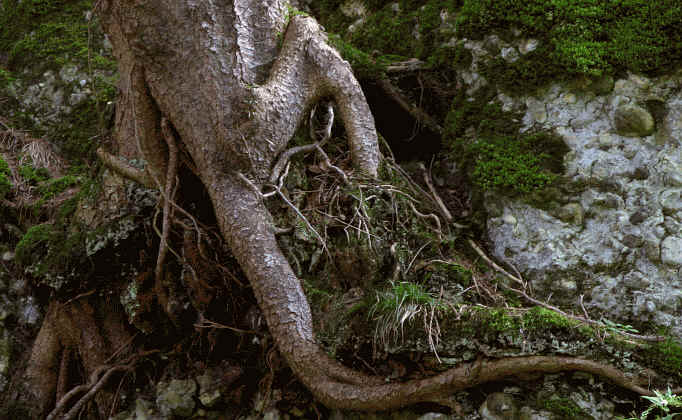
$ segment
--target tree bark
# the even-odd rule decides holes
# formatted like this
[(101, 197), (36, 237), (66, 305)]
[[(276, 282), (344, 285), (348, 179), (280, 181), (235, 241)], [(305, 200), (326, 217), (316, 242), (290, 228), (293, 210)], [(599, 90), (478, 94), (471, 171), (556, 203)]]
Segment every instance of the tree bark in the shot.
[[(383, 379), (357, 372), (328, 357), (315, 342), (310, 308), (299, 281), (276, 243), (274, 225), (258, 191), (268, 183), (272, 168), (311, 106), (324, 97), (334, 99), (347, 133), (354, 165), (369, 176), (377, 176), (379, 153), (373, 117), (348, 63), (328, 44), (325, 33), (313, 18), (304, 15), (288, 16), (282, 0), (236, 0), (229, 2), (210, 0), (100, 0), (97, 11), (113, 45), (119, 64), (121, 96), (117, 108), (116, 143), (120, 154), (130, 158), (136, 153), (147, 162), (146, 175), (122, 166), (107, 153), (99, 152), (107, 164), (138, 180), (165, 190), (169, 153), (162, 132), (162, 119), (168, 122), (183, 150), (187, 151), (199, 177), (210, 196), (221, 233), (248, 278), (278, 348), (302, 383), (322, 402), (331, 407), (361, 410), (385, 410), (423, 401), (440, 401), (454, 391), (516, 373), (578, 369), (605, 375), (621, 385), (641, 392), (634, 384), (608, 367), (580, 359), (538, 357), (472, 362), (428, 379), (396, 384), (385, 384)], [(53, 335), (40, 333), (36, 364), (58, 364), (50, 355), (59, 346)], [(55, 384), (48, 386), (43, 387), (43, 393), (54, 393)]]

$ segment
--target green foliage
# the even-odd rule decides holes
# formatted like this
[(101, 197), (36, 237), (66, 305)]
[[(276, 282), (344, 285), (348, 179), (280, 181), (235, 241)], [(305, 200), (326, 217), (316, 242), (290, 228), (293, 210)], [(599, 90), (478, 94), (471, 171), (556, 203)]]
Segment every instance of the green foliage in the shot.
[(0, 49), (9, 52), (9, 62), (11, 67), (20, 67), (30, 63), (41, 62), (42, 71), (48, 67), (60, 66), (66, 63), (76, 60), (86, 61), (88, 57), (88, 49), (94, 46), (89, 45), (89, 27), (90, 23), (86, 21), (85, 15), (92, 7), (92, 0), (33, 0), (29, 1), (11, 0), (2, 0), (2, 11), (0, 15)]
[(386, 66), (382, 64), (380, 60), (376, 60), (371, 56), (365, 52), (355, 47), (350, 43), (344, 40), (337, 34), (329, 34), (328, 38), (331, 45), (334, 46), (344, 59), (348, 61), (354, 70), (356, 77), (360, 79), (380, 76), (385, 73)]
[(60, 178), (51, 179), (39, 186), (38, 190), (43, 199), (50, 199), (58, 195), (63, 192), (67, 189), (78, 184), (80, 180), (77, 176), (72, 175), (68, 175)]
[[(511, 64), (498, 57), (483, 65), (481, 71), (487, 79), (516, 94), (525, 93), (549, 82), (581, 76), (613, 75), (626, 70), (647, 73), (658, 73), (671, 68), (682, 59), (682, 34), (677, 28), (682, 18), (682, 4), (676, 0), (651, 1), (647, 0), (533, 0), (522, 2), (516, 0), (402, 1), (390, 3), (375, 1), (365, 1), (368, 11), (364, 22), (351, 33), (346, 30), (356, 18), (349, 18), (341, 12), (342, 0), (323, 0), (313, 5), (315, 13), (331, 31), (341, 34), (342, 39), (365, 53), (394, 54), (406, 57), (418, 57), (443, 72), (469, 65), (471, 57), (462, 47), (453, 46), (448, 42), (452, 37), (480, 39), (492, 32), (510, 40), (515, 37), (514, 30), (539, 40), (539, 47)], [(443, 23), (441, 11), (452, 17), (457, 16), (456, 22)]]
[(16, 260), (19, 264), (28, 265), (37, 259), (35, 254), (42, 254), (53, 237), (55, 233), (54, 227), (50, 224), (41, 224), (30, 227), (16, 246), (15, 250)]
[(563, 330), (562, 329), (566, 330), (576, 326), (577, 322), (567, 318), (558, 313), (542, 307), (537, 306), (523, 314), (522, 321), (524, 329), (531, 331)]
[[(68, 277), (75, 275), (77, 266), (83, 268), (86, 260), (85, 249), (85, 235), (78, 229), (69, 229), (68, 223), (62, 223), (50, 224), (46, 223), (33, 226), (26, 232), (15, 248), (16, 262), (24, 267), (25, 271), (31, 274), (54, 289), (60, 289)], [(77, 275), (83, 275), (80, 271)]]
[(0, 88), (3, 88), (8, 85), (15, 80), (15, 79), (12, 74), (8, 71), (2, 68), (0, 68)]
[(447, 33), (440, 32), (441, 18), (440, 13), (442, 9), (454, 10), (455, 2), (431, 0), (425, 3), (401, 1), (399, 9), (395, 10), (393, 4), (387, 4), (368, 17), (367, 21), (349, 36), (350, 41), (357, 47), (365, 51), (372, 51), (377, 50), (383, 53), (395, 54), (408, 57), (427, 59), (435, 46), (447, 40)]
[[(436, 304), (436, 299), (421, 286), (421, 285), (409, 282), (401, 282), (397, 283), (393, 283), (389, 289), (385, 291), (377, 293), (376, 300), (370, 311), (370, 316), (382, 314), (403, 314), (408, 311), (406, 307), (428, 306)], [(397, 315), (397, 318), (402, 318), (402, 315)]]
[(632, 326), (627, 324), (622, 324), (611, 321), (607, 319), (602, 319), (601, 321), (604, 325), (607, 331), (615, 333), (619, 333), (624, 332), (633, 334), (637, 334), (640, 332)]
[[(671, 420), (682, 417), (682, 413), (678, 412), (682, 410), (682, 397), (673, 394), (671, 390), (669, 389), (664, 393), (654, 389), (654, 396), (643, 396), (642, 398), (647, 400), (652, 404), (638, 417), (632, 417), (624, 420), (647, 420), (649, 415), (653, 413), (660, 413), (664, 416), (658, 415), (656, 416), (656, 420)], [(672, 409), (676, 409), (677, 413), (671, 411)]]
[(4, 199), (12, 189), (12, 184), (10, 180), (11, 174), (8, 164), (0, 156), (0, 200)]
[(433, 316), (434, 311), (441, 306), (437, 299), (430, 294), (419, 284), (408, 282), (391, 283), (389, 290), (377, 292), (374, 304), (370, 307), (369, 316), (375, 323), (375, 330), (374, 337), (376, 341), (386, 344), (403, 336), (405, 323), (410, 324), (416, 316), (421, 315), (426, 319), (429, 313)]
[(25, 181), (34, 186), (50, 178), (49, 172), (44, 168), (36, 168), (31, 165), (23, 165), (19, 167), (19, 173)]
[(522, 95), (534, 90), (551, 82), (558, 82), (566, 79), (571, 75), (566, 72), (561, 64), (547, 58), (551, 48), (544, 43), (537, 49), (527, 54), (523, 58), (511, 63), (506, 61), (500, 57), (494, 58), (488, 62), (481, 65), (481, 72), (486, 79), (500, 86), (503, 90), (516, 95)]
[(483, 190), (509, 190), (521, 193), (528, 193), (546, 186), (556, 180), (556, 175), (542, 171), (542, 162), (550, 157), (548, 153), (538, 152), (536, 145), (539, 134), (526, 136), (516, 137), (502, 137), (481, 139), (469, 146), (469, 152), (476, 156), (476, 163), (472, 175), (475, 183)]

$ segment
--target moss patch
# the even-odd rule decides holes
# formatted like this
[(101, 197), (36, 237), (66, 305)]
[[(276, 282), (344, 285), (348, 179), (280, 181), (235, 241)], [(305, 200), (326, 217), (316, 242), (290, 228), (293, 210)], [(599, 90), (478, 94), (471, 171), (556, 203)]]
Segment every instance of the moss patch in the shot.
[(682, 346), (679, 342), (669, 339), (663, 342), (653, 344), (647, 347), (643, 353), (645, 361), (654, 365), (657, 370), (680, 380), (682, 380)]
[(466, 168), (472, 184), (482, 191), (493, 191), (517, 194), (526, 194), (540, 190), (553, 184), (563, 171), (563, 156), (570, 150), (559, 136), (548, 131), (519, 133), (521, 126), (521, 115), (504, 111), (491, 95), (483, 93), (473, 101), (461, 95), (454, 99), (446, 120), (445, 132), (443, 138), (444, 144), (450, 151), (452, 158)]
[(571, 398), (565, 397), (555, 397), (545, 400), (543, 403), (545, 409), (557, 415), (562, 419), (567, 420), (583, 420), (592, 419), (593, 417), (589, 415), (576, 404)]
[(534, 0), (520, 2), (513, 0), (468, 0), (463, 3), (457, 22), (459, 36), (479, 38), (491, 33), (492, 28), (508, 32), (515, 28), (526, 36), (536, 37), (548, 46), (535, 57), (529, 57), (528, 61), (542, 62), (541, 68), (549, 64), (551, 68), (569, 74), (597, 75), (611, 74), (617, 71), (630, 70), (637, 72), (662, 72), (682, 59), (682, 36), (676, 27), (682, 19), (682, 6), (677, 0), (665, 0), (653, 2), (645, 0), (603, 1), (596, 0), (560, 1)]
[(2, 8), (0, 14), (0, 50), (9, 52), (8, 61), (10, 69), (17, 68), (30, 67), (37, 75), (49, 68), (55, 69), (67, 63), (78, 61), (85, 62), (91, 59), (91, 64), (110, 69), (115, 69), (114, 61), (99, 54), (101, 46), (93, 43), (102, 37), (93, 21), (88, 21), (87, 17), (92, 7), (92, 0), (34, 0), (30, 1), (10, 0), (2, 0)]

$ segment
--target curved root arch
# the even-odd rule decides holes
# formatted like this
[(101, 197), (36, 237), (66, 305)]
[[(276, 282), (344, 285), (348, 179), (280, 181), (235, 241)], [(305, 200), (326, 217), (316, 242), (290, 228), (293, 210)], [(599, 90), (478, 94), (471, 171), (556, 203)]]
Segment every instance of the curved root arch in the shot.
[[(147, 86), (134, 88), (133, 96), (138, 108), (132, 118), (143, 120), (136, 125), (145, 139), (137, 139), (144, 157), (152, 165), (151, 174), (164, 174), (165, 162), (155, 164), (165, 153), (144, 144), (156, 145), (160, 144), (159, 117), (145, 111), (153, 101), (175, 127), (197, 166), (198, 174), (209, 192), (221, 232), (248, 278), (279, 350), (299, 378), (321, 402), (331, 407), (360, 410), (386, 410), (422, 401), (443, 401), (454, 391), (512, 375), (530, 372), (554, 372), (566, 370), (582, 370), (602, 376), (624, 387), (643, 394), (648, 393), (615, 368), (582, 359), (558, 357), (527, 357), (468, 363), (431, 378), (396, 384), (385, 384), (383, 379), (357, 372), (328, 357), (315, 342), (310, 308), (299, 281), (277, 244), (271, 220), (258, 191), (269, 179), (272, 166), (304, 117), (304, 112), (322, 96), (333, 96), (348, 135), (354, 166), (371, 175), (376, 176), (379, 160), (377, 137), (372, 116), (364, 96), (348, 64), (328, 45), (324, 33), (312, 18), (295, 15), (290, 22), (281, 51), (265, 84), (247, 89), (254, 96), (245, 137), (239, 130), (238, 116), (226, 115), (214, 132), (206, 133), (208, 123), (197, 129), (184, 114), (187, 110), (182, 100), (164, 92), (172, 92), (174, 88), (160, 85), (164, 75), (158, 73), (152, 77), (131, 70), (130, 78), (136, 83), (144, 79)], [(227, 150), (233, 150), (237, 156), (214, 157)], [(117, 159), (105, 159), (105, 163), (116, 169)], [(237, 127), (237, 133), (225, 133), (224, 127)], [(234, 168), (249, 168), (249, 173), (237, 173)], [(130, 177), (130, 170), (117, 169), (121, 173)], [(236, 163), (226, 169), (224, 161)], [(138, 179), (149, 179), (139, 174)]]

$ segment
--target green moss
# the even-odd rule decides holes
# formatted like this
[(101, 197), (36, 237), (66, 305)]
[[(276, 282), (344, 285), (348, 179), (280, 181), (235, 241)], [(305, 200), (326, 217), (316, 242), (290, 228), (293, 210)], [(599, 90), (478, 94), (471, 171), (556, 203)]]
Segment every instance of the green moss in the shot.
[(437, 45), (447, 41), (447, 33), (439, 30), (441, 23), (441, 18), (440, 14), (443, 9), (453, 10), (456, 2), (431, 0), (425, 3), (404, 1), (399, 3), (399, 7), (396, 11), (392, 4), (386, 4), (368, 17), (365, 23), (348, 36), (349, 40), (358, 48), (365, 51), (373, 51), (377, 50), (381, 53), (428, 59)]
[(512, 331), (518, 331), (521, 324), (520, 318), (511, 316), (503, 309), (490, 309), (484, 316), (485, 320), (485, 324), (488, 328), (489, 331), (498, 332), (498, 333)]
[(446, 129), (443, 137), (445, 144), (451, 151), (451, 156), (468, 169), (468, 174), (473, 184), (483, 191), (495, 191), (516, 194), (529, 194), (540, 190), (554, 183), (563, 169), (563, 157), (569, 149), (560, 137), (550, 132), (520, 133), (520, 115), (503, 111), (501, 105), (484, 94), (474, 101), (465, 100), (463, 96), (456, 97), (446, 118)]
[(33, 0), (29, 1), (11, 0), (2, 0), (2, 12), (0, 12), (0, 49), (9, 52), (9, 64), (11, 68), (19, 68), (30, 64), (33, 69), (36, 63), (41, 63), (35, 71), (39, 74), (47, 68), (56, 68), (66, 63), (78, 60), (84, 62), (90, 58), (99, 56), (96, 46), (91, 44), (94, 27), (91, 22), (86, 21), (86, 14), (92, 7), (92, 0)]
[(468, 68), (471, 64), (473, 60), (473, 56), (469, 49), (468, 49), (462, 45), (453, 46), (440, 46), (426, 59), (431, 68), (458, 69)]
[(541, 58), (554, 74), (583, 75), (594, 75), (611, 74), (616, 71), (629, 70), (640, 72), (660, 72), (682, 60), (682, 36), (676, 28), (682, 18), (682, 7), (677, 0), (665, 0), (653, 2), (646, 0), (605, 1), (595, 0), (533, 0), (522, 2), (514, 0), (465, 0), (458, 18), (458, 30), (460, 36), (480, 38), (490, 33), (492, 29), (508, 33), (512, 27), (520, 30), (524, 35), (541, 39), (546, 48), (541, 54), (521, 60), (538, 63)]
[(579, 323), (571, 320), (553, 311), (540, 307), (535, 307), (523, 314), (522, 323), (525, 329), (530, 331), (555, 330), (566, 330), (578, 325)]
[(34, 254), (44, 250), (55, 234), (55, 228), (50, 224), (42, 224), (30, 227), (16, 246), (15, 251), (16, 259), (19, 264), (26, 265), (30, 263), (34, 260)]
[(79, 177), (72, 175), (68, 175), (63, 177), (52, 179), (42, 184), (38, 189), (39, 194), (41, 195), (43, 199), (50, 199), (65, 191), (66, 189), (76, 185), (79, 183)]
[(656, 366), (656, 370), (680, 380), (682, 379), (682, 346), (679, 342), (669, 339), (668, 340), (650, 345), (643, 352), (647, 362), (649, 362)]
[(592, 416), (589, 415), (578, 406), (572, 399), (565, 397), (556, 397), (544, 400), (544, 408), (557, 415), (562, 419), (567, 420), (583, 420), (592, 419)]
[(328, 38), (331, 45), (334, 46), (344, 59), (347, 60), (352, 67), (357, 78), (362, 79), (381, 77), (384, 73), (386, 69), (386, 61), (378, 60), (365, 52), (355, 47), (350, 43), (344, 40), (337, 34), (330, 34)]
[(0, 89), (4, 88), (16, 79), (15, 78), (11, 73), (11, 72), (0, 67)]
[(8, 195), (12, 188), (12, 184), (10, 180), (11, 174), (8, 164), (0, 157), (0, 200), (4, 199)]
[[(521, 94), (545, 85), (549, 82), (585, 76), (593, 77), (618, 74), (627, 71), (655, 74), (671, 69), (682, 60), (682, 35), (677, 27), (682, 18), (682, 5), (676, 0), (665, 0), (653, 2), (646, 0), (533, 0), (522, 2), (515, 0), (412, 1), (404, 0), (388, 4), (376, 1), (363, 1), (368, 10), (364, 22), (351, 33), (346, 31), (355, 18), (346, 17), (340, 10), (344, 2), (339, 0), (324, 0), (313, 6), (315, 14), (332, 31), (341, 35), (342, 39), (363, 52), (373, 55), (391, 54), (422, 59), (441, 72), (447, 72), (470, 64), (470, 54), (462, 47), (455, 47), (449, 42), (452, 37), (480, 39), (494, 33), (510, 41), (520, 32), (527, 38), (533, 37), (540, 41), (538, 48), (512, 63), (496, 58), (481, 65), (480, 71), (489, 81), (512, 93)], [(442, 10), (452, 17), (457, 16), (456, 21), (443, 24)]]

